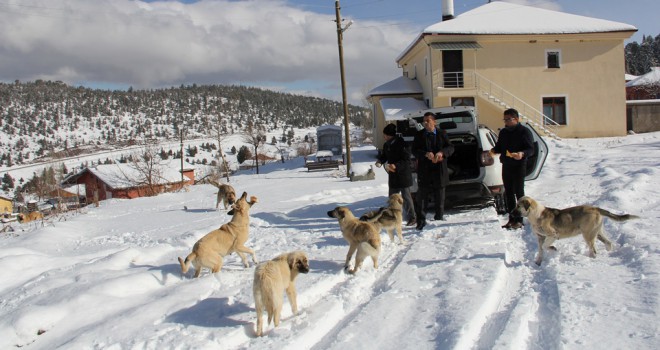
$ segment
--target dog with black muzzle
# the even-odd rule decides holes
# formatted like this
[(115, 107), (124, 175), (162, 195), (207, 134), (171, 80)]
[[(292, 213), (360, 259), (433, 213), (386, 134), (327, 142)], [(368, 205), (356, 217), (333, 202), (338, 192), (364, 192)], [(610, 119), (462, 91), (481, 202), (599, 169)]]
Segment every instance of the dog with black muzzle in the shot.
[(283, 301), (283, 295), (285, 292), (290, 303), (293, 315), (298, 314), (297, 299), (297, 295), (295, 285), (295, 280), (299, 273), (308, 273), (310, 269), (308, 259), (305, 253), (301, 251), (295, 251), (283, 254), (267, 262), (258, 265), (254, 274), (253, 293), (255, 301), (255, 307), (257, 316), (256, 331), (257, 336), (263, 336), (263, 324), (262, 315), (265, 309), (268, 316), (267, 326), (273, 321), (275, 327), (279, 326)]
[(595, 245), (596, 238), (604, 244), (609, 252), (613, 249), (613, 244), (604, 233), (603, 226), (603, 216), (620, 222), (639, 217), (638, 216), (627, 214), (618, 215), (594, 206), (583, 205), (562, 209), (549, 208), (544, 206), (529, 196), (524, 196), (519, 199), (513, 213), (528, 218), (537, 237), (538, 241), (538, 253), (534, 262), (538, 265), (542, 263), (544, 249), (556, 250), (553, 244), (556, 240), (576, 236), (581, 233), (589, 248), (591, 257), (595, 257), (597, 252)]
[[(361, 267), (362, 263), (366, 257), (371, 257), (375, 268), (378, 268), (378, 258), (381, 248), (381, 241), (378, 227), (369, 222), (361, 221), (353, 215), (351, 211), (347, 207), (339, 206), (332, 210), (327, 212), (328, 217), (337, 218), (344, 239), (349, 243), (349, 250), (347, 254), (344, 267), (349, 273), (354, 274)], [(349, 269), (351, 257), (355, 254), (355, 260), (353, 269)]]
[(223, 258), (235, 251), (240, 257), (245, 267), (250, 267), (247, 260), (246, 253), (250, 254), (254, 263), (257, 264), (256, 256), (254, 251), (244, 245), (248, 238), (249, 230), (249, 209), (257, 202), (257, 198), (253, 196), (247, 201), (247, 193), (244, 191), (241, 198), (232, 205), (232, 209), (229, 215), (233, 215), (231, 221), (224, 224), (219, 228), (210, 232), (196, 242), (190, 254), (184, 259), (178, 257), (181, 266), (182, 274), (186, 274), (189, 269), (191, 264), (195, 267), (195, 272), (194, 277), (199, 277), (202, 268), (209, 268), (213, 274), (219, 272), (223, 264)]

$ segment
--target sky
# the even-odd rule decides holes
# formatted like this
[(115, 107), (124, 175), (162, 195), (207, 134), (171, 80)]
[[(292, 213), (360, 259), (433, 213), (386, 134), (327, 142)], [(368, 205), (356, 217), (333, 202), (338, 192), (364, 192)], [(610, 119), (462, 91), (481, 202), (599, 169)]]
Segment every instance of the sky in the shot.
[[(334, 0), (264, 0), (242, 1), (213, 0), (157, 1), (115, 0), (98, 1), (76, 0), (2, 0), (0, 6), (0, 81), (60, 80), (69, 84), (106, 89), (147, 89), (196, 84), (232, 84), (254, 86), (287, 92), (342, 100)], [(344, 32), (342, 40), (347, 96), (350, 103), (364, 105), (366, 92), (401, 75), (394, 60), (424, 28), (441, 20), (441, 0), (345, 0), (340, 2), (343, 26), (354, 21)], [(630, 39), (640, 42), (643, 34), (655, 36), (660, 34), (660, 2), (653, 0), (616, 1), (612, 0), (510, 0), (516, 2), (581, 15), (621, 22), (636, 26), (640, 31)], [(486, 0), (456, 0), (454, 5), (455, 16), (485, 4)]]
[[(296, 278), (299, 314), (294, 316), (285, 298), (280, 327), (267, 326), (264, 337), (255, 337), (256, 317), (252, 292), (254, 264), (245, 269), (235, 254), (228, 256), (220, 272), (192, 278), (192, 271), (183, 277), (176, 257), (185, 257), (198, 239), (230, 219), (224, 210), (215, 210), (215, 187), (197, 184), (186, 191), (130, 200), (113, 199), (66, 214), (27, 224), (10, 223), (15, 231), (0, 234), (0, 348), (47, 349), (517, 349), (659, 349), (660, 271), (660, 132), (619, 137), (563, 140), (545, 139), (551, 149), (539, 179), (526, 183), (526, 193), (548, 207), (561, 208), (584, 204), (596, 205), (614, 212), (639, 215), (640, 219), (619, 223), (604, 219), (605, 232), (616, 245), (610, 253), (597, 241), (598, 257), (590, 258), (584, 241), (579, 237), (556, 241), (557, 252), (548, 252), (540, 267), (533, 264), (537, 244), (528, 221), (522, 230), (508, 231), (500, 228), (507, 216), (498, 216), (494, 208), (447, 211), (444, 221), (429, 221), (424, 231), (404, 228), (404, 244), (394, 243), (381, 231), (383, 245), (377, 270), (368, 259), (354, 277), (342, 271), (347, 248), (336, 221), (325, 213), (342, 204), (358, 215), (386, 204), (387, 174), (379, 168), (373, 181), (349, 182), (340, 170), (306, 172), (301, 158), (265, 165), (258, 175), (250, 171), (238, 172), (229, 182), (239, 193), (246, 192), (259, 200), (250, 210), (249, 238), (245, 245), (255, 250), (260, 262), (290, 251), (303, 250), (309, 257), (311, 271)], [(372, 145), (352, 148), (356, 172), (373, 164), (376, 151)], [(237, 136), (226, 141), (225, 147), (240, 146)]]

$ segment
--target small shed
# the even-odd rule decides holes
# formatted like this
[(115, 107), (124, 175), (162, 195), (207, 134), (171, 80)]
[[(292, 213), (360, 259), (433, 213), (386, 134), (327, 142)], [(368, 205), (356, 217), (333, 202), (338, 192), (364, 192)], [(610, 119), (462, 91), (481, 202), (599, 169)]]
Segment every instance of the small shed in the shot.
[(342, 138), (342, 127), (335, 125), (324, 125), (317, 128), (317, 151), (331, 151), (335, 155), (343, 155)]
[(13, 203), (12, 199), (2, 196), (0, 196), (0, 214), (11, 214), (13, 211)]

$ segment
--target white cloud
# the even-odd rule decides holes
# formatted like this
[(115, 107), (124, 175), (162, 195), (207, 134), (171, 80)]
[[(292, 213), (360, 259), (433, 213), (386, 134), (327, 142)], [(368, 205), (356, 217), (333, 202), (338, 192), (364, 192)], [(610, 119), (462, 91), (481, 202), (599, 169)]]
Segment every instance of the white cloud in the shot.
[[(262, 85), (267, 83), (285, 85), (300, 81), (318, 82), (321, 95), (340, 94), (340, 87), (336, 25), (332, 16), (305, 11), (289, 6), (283, 1), (201, 1), (191, 4), (167, 1), (146, 3), (139, 1), (113, 0), (98, 2), (79, 0), (35, 0), (29, 5), (16, 4), (0, 6), (0, 81), (44, 79), (59, 80), (73, 84), (83, 81), (148, 88), (194, 83)], [(344, 35), (344, 50), (347, 81), (350, 90), (359, 91), (369, 82), (383, 82), (396, 77), (399, 72), (393, 59), (413, 36), (403, 28), (375, 22), (363, 23), (357, 22)], [(383, 73), (385, 67), (392, 67), (389, 75)]]

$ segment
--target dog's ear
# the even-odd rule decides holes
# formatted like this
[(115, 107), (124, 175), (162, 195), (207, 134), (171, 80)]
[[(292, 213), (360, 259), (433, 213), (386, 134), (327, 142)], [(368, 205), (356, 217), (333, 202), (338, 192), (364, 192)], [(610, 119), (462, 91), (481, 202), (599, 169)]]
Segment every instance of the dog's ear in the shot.
[(247, 197), (247, 192), (243, 192), (242, 197), (241, 195), (240, 199), (245, 200)]
[(297, 261), (296, 256), (295, 254), (289, 254), (287, 257), (287, 262), (290, 270), (292, 271), (295, 269)]
[(251, 196), (250, 199), (251, 200), (247, 203), (251, 206), (256, 203), (257, 203), (257, 197), (255, 196)]
[(530, 211), (529, 210), (532, 205), (532, 203), (529, 199), (525, 199), (522, 204), (526, 211)]

